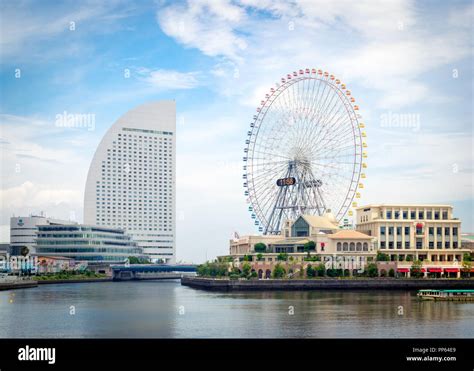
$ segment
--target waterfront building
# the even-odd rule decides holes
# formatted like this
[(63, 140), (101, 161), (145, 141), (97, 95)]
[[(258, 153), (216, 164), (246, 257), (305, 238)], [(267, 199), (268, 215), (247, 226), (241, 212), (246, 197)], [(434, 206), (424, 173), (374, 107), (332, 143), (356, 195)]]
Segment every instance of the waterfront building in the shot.
[(41, 215), (40, 216), (33, 215), (26, 217), (10, 217), (10, 254), (14, 256), (22, 255), (22, 250), (25, 246), (30, 254), (36, 254), (36, 240), (38, 228), (39, 226), (48, 225), (73, 225), (78, 223), (73, 221), (69, 221), (52, 218)]
[(42, 225), (38, 226), (36, 252), (38, 256), (45, 257), (62, 257), (75, 259), (77, 261), (84, 261), (90, 263), (122, 263), (129, 257), (143, 257), (143, 251), (134, 240), (121, 229), (87, 225), (77, 225)]
[[(300, 215), (295, 221), (287, 220), (283, 223), (281, 235), (249, 236), (243, 236), (237, 240), (230, 240), (230, 256), (233, 260), (233, 264), (238, 267), (242, 264), (244, 256), (251, 257), (252, 270), (256, 272), (259, 278), (269, 278), (274, 267), (278, 263), (286, 265), (288, 270), (295, 272), (306, 268), (308, 264), (317, 265), (322, 263), (335, 269), (358, 270), (364, 267), (370, 259), (374, 260), (376, 255), (374, 238), (357, 231), (344, 229), (339, 226), (337, 221), (331, 213), (327, 213), (321, 216), (307, 215)], [(267, 247), (266, 252), (257, 258), (258, 252), (254, 251), (257, 242), (264, 242)], [(310, 241), (314, 242), (314, 249), (307, 251), (304, 246)], [(290, 259), (286, 262), (281, 262), (281, 254), (286, 254)]]
[(360, 207), (356, 209), (357, 224), (356, 229), (377, 239), (377, 249), (389, 255), (392, 261), (411, 255), (417, 260), (429, 260), (433, 262), (454, 261), (462, 261), (462, 255), (470, 251), (461, 247), (461, 221), (453, 216), (453, 207), (448, 205), (399, 205), (384, 204), (380, 205), (369, 205)]
[(128, 112), (116, 121), (103, 137), (96, 151), (89, 169), (85, 190), (84, 207), (84, 223), (100, 226), (124, 229), (138, 244), (152, 261), (174, 264), (175, 260), (175, 153), (176, 106), (174, 101), (157, 101), (141, 105)]
[(304, 245), (310, 241), (315, 243), (314, 253), (333, 254), (351, 252), (369, 252), (374, 253), (374, 238), (368, 235), (352, 230), (342, 229), (338, 224), (333, 215), (329, 213), (322, 216), (306, 215), (301, 215), (293, 222), (289, 220), (284, 221), (281, 235), (249, 236), (244, 236), (237, 240), (231, 240), (230, 245), (230, 255), (255, 253), (255, 243), (262, 242), (266, 244), (268, 252), (277, 253), (305, 253)]
[[(284, 264), (293, 271), (307, 268), (308, 264), (324, 264), (328, 267), (350, 270), (350, 274), (366, 266), (368, 262), (376, 262), (380, 272), (385, 275), (392, 269), (398, 276), (410, 276), (413, 261), (421, 260), (423, 276), (438, 277), (459, 277), (463, 268), (464, 254), (470, 254), (471, 250), (461, 245), (460, 239), (461, 221), (453, 217), (451, 205), (369, 205), (358, 208), (356, 229), (346, 229), (338, 224), (330, 213), (320, 216), (301, 215), (295, 221), (285, 220), (280, 236), (252, 236), (253, 241), (264, 242), (267, 246), (267, 253), (256, 260), (255, 244), (240, 244), (241, 249), (235, 249), (237, 242), (231, 242), (230, 255), (237, 267), (241, 265), (245, 254), (252, 259), (252, 268), (261, 277), (269, 277), (276, 263)], [(378, 253), (383, 254), (385, 261), (377, 261)], [(283, 263), (281, 254), (288, 254), (288, 260)], [(307, 243), (314, 242), (312, 250), (308, 252)], [(243, 236), (239, 241), (245, 241), (247, 237)]]

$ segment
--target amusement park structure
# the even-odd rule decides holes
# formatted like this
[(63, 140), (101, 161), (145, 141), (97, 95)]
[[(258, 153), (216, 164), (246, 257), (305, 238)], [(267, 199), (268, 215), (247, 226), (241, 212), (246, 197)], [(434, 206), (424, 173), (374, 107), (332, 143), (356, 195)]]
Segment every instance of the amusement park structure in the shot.
[(359, 189), (364, 188), (361, 179), (365, 179), (366, 158), (367, 158), (364, 126), (355, 99), (343, 83), (333, 75), (320, 69), (307, 69), (296, 71), (284, 77), (267, 93), (257, 109), (247, 133), (244, 161), (243, 174), (245, 193), (251, 214), (258, 229), (265, 234), (279, 234), (284, 220), (295, 220), (300, 214), (321, 215), (331, 212), (338, 221), (353, 214), (352, 208), (357, 207), (355, 199), (360, 198)]

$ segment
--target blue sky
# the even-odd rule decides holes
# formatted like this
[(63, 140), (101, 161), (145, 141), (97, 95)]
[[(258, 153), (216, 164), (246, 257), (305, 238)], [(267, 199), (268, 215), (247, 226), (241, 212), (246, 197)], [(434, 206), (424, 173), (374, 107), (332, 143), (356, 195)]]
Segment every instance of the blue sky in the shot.
[[(106, 130), (126, 111), (143, 102), (156, 99), (177, 99), (177, 241), (178, 259), (197, 262), (228, 251), (228, 239), (235, 230), (242, 234), (255, 232), (243, 195), (241, 161), (246, 133), (256, 107), (265, 94), (283, 75), (302, 68), (321, 68), (334, 74), (348, 85), (360, 106), (367, 129), (369, 152), (367, 177), (361, 203), (449, 203), (455, 205), (455, 215), (463, 219), (463, 231), (474, 231), (472, 214), (473, 200), (473, 6), (471, 1), (393, 1), (383, 4), (373, 1), (225, 1), (210, 0), (193, 2), (139, 1), (1, 1), (0, 75), (1, 87), (0, 113), (2, 166), (0, 240), (7, 241), (9, 216), (43, 212), (48, 215), (82, 221), (83, 194), (88, 167), (96, 147)], [(63, 128), (55, 126), (55, 116), (64, 112), (96, 115), (94, 128)], [(411, 127), (401, 128), (386, 122), (386, 118), (408, 115), (418, 118)], [(19, 68), (21, 77), (14, 76)]]

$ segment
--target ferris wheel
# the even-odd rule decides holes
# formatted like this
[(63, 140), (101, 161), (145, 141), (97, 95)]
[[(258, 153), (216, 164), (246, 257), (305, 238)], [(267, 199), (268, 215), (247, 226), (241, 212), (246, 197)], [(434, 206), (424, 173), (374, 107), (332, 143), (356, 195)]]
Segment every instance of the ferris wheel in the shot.
[(360, 198), (359, 189), (363, 188), (361, 181), (365, 176), (364, 170), (367, 166), (364, 160), (367, 158), (364, 125), (361, 121), (359, 110), (351, 93), (341, 81), (330, 74), (319, 69), (305, 69), (287, 75), (266, 94), (251, 122), (246, 141), (243, 174), (245, 193), (251, 214), (258, 229), (265, 234), (279, 234), (284, 220), (295, 220), (300, 214), (321, 215), (330, 211), (338, 221), (353, 214), (352, 208), (357, 207), (356, 198)]

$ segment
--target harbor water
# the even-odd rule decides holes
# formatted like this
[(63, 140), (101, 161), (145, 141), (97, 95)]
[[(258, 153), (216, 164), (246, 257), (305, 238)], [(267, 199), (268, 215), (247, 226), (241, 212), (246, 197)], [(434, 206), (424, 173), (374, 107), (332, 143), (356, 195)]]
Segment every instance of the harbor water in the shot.
[(418, 300), (414, 291), (296, 291), (241, 292), (208, 292), (181, 286), (179, 281), (141, 281), (81, 283), (42, 285), (36, 288), (5, 291), (0, 292), (0, 338), (276, 338), (449, 338), (474, 338), (474, 302), (439, 302)]

